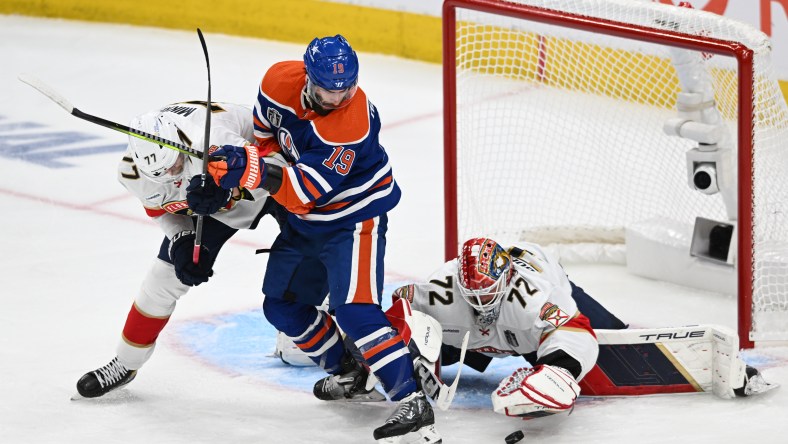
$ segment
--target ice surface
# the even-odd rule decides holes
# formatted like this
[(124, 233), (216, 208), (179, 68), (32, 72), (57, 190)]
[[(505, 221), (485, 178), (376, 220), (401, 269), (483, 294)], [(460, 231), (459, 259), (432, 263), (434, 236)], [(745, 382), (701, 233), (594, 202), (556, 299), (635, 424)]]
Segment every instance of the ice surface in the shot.
[[(151, 360), (128, 387), (104, 399), (70, 401), (78, 377), (110, 361), (130, 304), (162, 238), (136, 201), (115, 181), (115, 168), (126, 136), (72, 117), (48, 99), (15, 78), (23, 71), (40, 77), (83, 111), (123, 124), (138, 114), (178, 100), (204, 100), (206, 92), (204, 60), (196, 33), (0, 15), (0, 200), (2, 207), (0, 254), (0, 443), (372, 443), (371, 432), (392, 412), (392, 404), (332, 404), (315, 400), (309, 388), (321, 374), (313, 369), (288, 369), (273, 358), (273, 331), (258, 312), (265, 255), (253, 255), (254, 248), (269, 246), (275, 234), (270, 222), (253, 232), (241, 232), (223, 250), (211, 283), (194, 289), (182, 299)], [(786, 387), (759, 398), (725, 401), (706, 395), (581, 400), (574, 413), (563, 421), (548, 419), (525, 422), (492, 413), (488, 395), (504, 371), (484, 375), (465, 369), (454, 409), (437, 413), (437, 426), (446, 443), (499, 443), (515, 429), (525, 427), (527, 443), (674, 443), (786, 442), (788, 395)], [(387, 260), (388, 285), (425, 277), (442, 262), (442, 172), (441, 68), (436, 65), (361, 53), (361, 85), (378, 108), (384, 123), (380, 139), (390, 154), (404, 198), (391, 214)], [(715, 322), (735, 327), (735, 299), (630, 277), (618, 266), (574, 266), (569, 276), (633, 326), (660, 326)], [(251, 103), (264, 68), (277, 60), (301, 58), (303, 46), (208, 34), (206, 38), (211, 58), (214, 100)], [(761, 367), (769, 380), (788, 385), (788, 349), (768, 348), (746, 353), (747, 360)], [(510, 359), (499, 361), (498, 366), (518, 365)]]

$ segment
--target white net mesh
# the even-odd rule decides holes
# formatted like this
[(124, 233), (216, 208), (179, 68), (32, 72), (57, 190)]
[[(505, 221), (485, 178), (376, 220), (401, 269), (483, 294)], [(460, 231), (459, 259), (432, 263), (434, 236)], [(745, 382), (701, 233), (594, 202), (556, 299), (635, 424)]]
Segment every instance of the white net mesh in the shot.
[[(735, 58), (676, 49), (658, 41), (644, 42), (461, 8), (456, 9), (456, 82), (458, 239), (487, 234), (504, 243), (519, 239), (541, 242), (623, 242), (623, 229), (633, 223), (657, 216), (691, 225), (697, 216), (725, 221), (730, 213), (720, 194), (705, 195), (688, 187), (686, 151), (698, 146), (697, 142), (663, 133), (664, 121), (677, 116), (677, 94), (699, 80), (677, 75), (694, 71), (676, 66), (679, 60), (699, 60), (709, 80), (718, 122), (727, 131), (726, 142), (733, 151), (730, 176), (720, 171), (721, 180), (735, 192), (738, 166), (736, 158), (739, 111), (738, 92), (740, 75)], [(500, 3), (516, 3), (648, 28), (739, 42), (754, 52), (755, 80), (751, 119), (754, 123), (752, 170), (745, 173), (753, 182), (753, 316), (752, 339), (788, 339), (788, 181), (782, 177), (788, 170), (788, 112), (771, 67), (769, 40), (761, 31), (711, 13), (634, 0), (521, 0)]]

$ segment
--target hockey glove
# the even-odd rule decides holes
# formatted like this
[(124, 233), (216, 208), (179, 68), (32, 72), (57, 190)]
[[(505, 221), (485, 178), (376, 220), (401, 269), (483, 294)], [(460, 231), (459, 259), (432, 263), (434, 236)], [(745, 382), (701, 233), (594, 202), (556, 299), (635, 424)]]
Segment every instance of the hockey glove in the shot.
[(492, 395), (492, 400), (494, 411), (509, 416), (516, 416), (528, 419), (571, 411), (580, 392), (580, 387), (568, 371), (560, 367), (548, 365), (538, 365), (532, 368), (519, 368), (509, 377), (503, 380)]
[(231, 195), (231, 191), (222, 188), (215, 183), (213, 177), (206, 177), (205, 186), (201, 187), (201, 177), (198, 174), (191, 179), (187, 189), (187, 203), (194, 213), (201, 215), (209, 215), (217, 212), (226, 206), (230, 199)]
[(194, 241), (196, 236), (194, 231), (182, 231), (171, 238), (169, 250), (169, 255), (175, 269), (176, 276), (184, 285), (191, 286), (196, 286), (207, 281), (213, 274), (212, 266), (214, 261), (214, 257), (210, 253), (208, 249), (203, 245), (200, 246), (199, 264), (193, 264)]
[(217, 184), (223, 188), (228, 190), (238, 186), (250, 189), (258, 188), (261, 182), (266, 178), (266, 164), (261, 160), (256, 146), (250, 145), (243, 147), (225, 145), (211, 154), (213, 158), (220, 157), (225, 159), (208, 163), (208, 171), (212, 176)]

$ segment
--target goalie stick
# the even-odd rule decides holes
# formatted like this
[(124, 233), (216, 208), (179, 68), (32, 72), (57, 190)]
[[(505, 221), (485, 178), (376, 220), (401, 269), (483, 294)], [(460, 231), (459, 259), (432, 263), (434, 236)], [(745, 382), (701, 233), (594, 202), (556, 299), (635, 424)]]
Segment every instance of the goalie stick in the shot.
[[(211, 81), (209, 57), (206, 43), (201, 30), (197, 28), (198, 37), (199, 37), (204, 54), (206, 63), (208, 80), (208, 88), (206, 106), (206, 116), (203, 153), (208, 153), (210, 145), (210, 127), (212, 110), (211, 101)], [(198, 264), (199, 262), (202, 232), (203, 230), (204, 216), (198, 213), (195, 231), (195, 239), (193, 253), (193, 263)], [(205, 187), (207, 174), (208, 162), (204, 161), (202, 165), (201, 180), (201, 188)]]
[(461, 352), (458, 366), (457, 373), (453, 382), (450, 386), (443, 385), (436, 401), (436, 405), (442, 410), (447, 410), (451, 404), (455, 395), (460, 377), (465, 355), (466, 354), (470, 331), (465, 334), (461, 348)]
[(180, 143), (168, 140), (146, 132), (142, 131), (89, 114), (82, 111), (75, 107), (65, 98), (48, 85), (36, 77), (29, 74), (19, 74), (18, 79), (34, 88), (56, 103), (72, 115), (76, 117), (101, 126), (144, 140), (161, 145), (199, 159), (203, 159), (203, 153)]
[(451, 385), (448, 385), (441, 380), (432, 369), (430, 363), (426, 362), (423, 358), (414, 360), (414, 371), (421, 383), (422, 388), (426, 395), (433, 399), (438, 408), (445, 411), (449, 408), (455, 396), (459, 381), (465, 355), (467, 348), (470, 332), (466, 332), (461, 348), (458, 368), (454, 380)]

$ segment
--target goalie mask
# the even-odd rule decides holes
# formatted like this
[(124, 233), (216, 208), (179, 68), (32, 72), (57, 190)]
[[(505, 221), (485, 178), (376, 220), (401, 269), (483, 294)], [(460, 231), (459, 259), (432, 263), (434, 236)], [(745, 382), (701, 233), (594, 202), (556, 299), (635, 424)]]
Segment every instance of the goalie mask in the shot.
[(497, 319), (500, 312), (500, 304), (508, 290), (513, 271), (508, 253), (496, 242), (490, 239), (482, 238), (473, 238), (463, 244), (461, 257), (459, 259), (459, 288), (464, 300), (477, 312), (477, 323), (483, 327), (489, 326)]
[[(133, 160), (139, 172), (147, 178), (158, 183), (173, 183), (181, 179), (183, 173), (186, 160), (185, 154), (170, 148), (129, 135), (129, 141)], [(177, 127), (174, 122), (161, 113), (149, 113), (133, 119), (130, 125), (131, 127), (157, 136), (167, 140), (175, 142), (182, 141)]]

